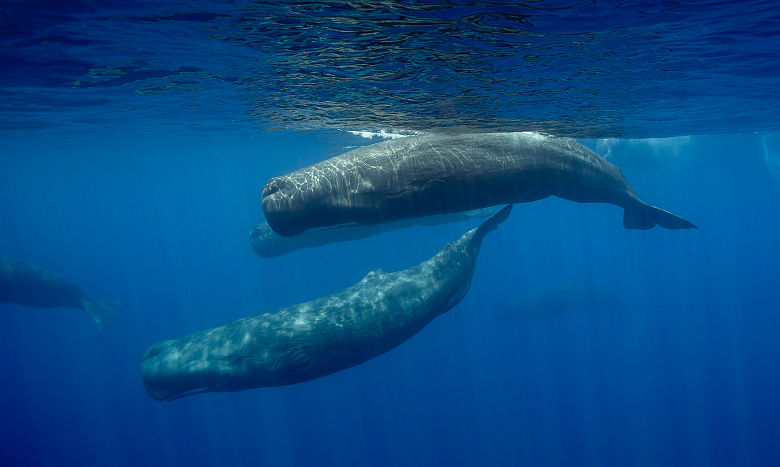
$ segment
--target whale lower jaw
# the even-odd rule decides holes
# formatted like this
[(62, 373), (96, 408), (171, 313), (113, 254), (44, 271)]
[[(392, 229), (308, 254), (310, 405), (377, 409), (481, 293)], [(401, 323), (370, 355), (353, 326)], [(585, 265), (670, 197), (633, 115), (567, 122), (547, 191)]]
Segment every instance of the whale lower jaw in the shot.
[(158, 400), (166, 401), (171, 401), (185, 397), (193, 395), (201, 394), (213, 391), (208, 387), (203, 387), (186, 391)]

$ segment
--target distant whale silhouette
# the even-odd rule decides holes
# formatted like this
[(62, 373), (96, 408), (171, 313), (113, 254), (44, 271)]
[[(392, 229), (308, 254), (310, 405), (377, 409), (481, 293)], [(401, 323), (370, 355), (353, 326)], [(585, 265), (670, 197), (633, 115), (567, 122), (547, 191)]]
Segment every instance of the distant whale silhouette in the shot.
[(103, 330), (113, 317), (113, 311), (116, 305), (92, 300), (77, 286), (60, 278), (48, 271), (32, 264), (18, 261), (4, 255), (0, 255), (0, 303), (13, 303), (31, 307), (72, 308), (85, 310), (95, 322), (99, 331)]
[(492, 314), (497, 321), (532, 321), (581, 312), (619, 311), (625, 309), (626, 305), (619, 293), (594, 285), (587, 281), (577, 281), (575, 282), (568, 282), (530, 293), (517, 300), (495, 304), (492, 308)]
[(433, 257), (412, 268), (392, 273), (374, 270), (358, 283), (338, 293), (308, 302), (238, 320), (228, 324), (181, 338), (157, 343), (148, 349), (141, 363), (142, 378), (148, 393), (153, 399), (168, 400), (199, 393), (215, 391), (238, 391), (252, 388), (293, 384), (321, 377), (357, 365), (388, 351), (412, 337), (437, 316), (453, 308), (465, 295), (470, 285), (480, 246), (486, 233), (497, 227), (509, 214), (512, 206), (507, 206), (482, 224), (446, 246)]
[(273, 231), (267, 223), (258, 224), (250, 232), (250, 244), (257, 255), (267, 258), (272, 258), (287, 254), (297, 250), (321, 246), (333, 243), (358, 240), (394, 230), (406, 228), (417, 225), (429, 226), (462, 221), (471, 219), (488, 217), (498, 212), (499, 208), (495, 207), (458, 213), (403, 220), (384, 224), (351, 225), (340, 228), (334, 228), (314, 230), (290, 237), (282, 236)]
[(346, 224), (372, 224), (431, 215), (471, 210), (494, 205), (529, 202), (552, 196), (583, 203), (610, 203), (624, 208), (624, 227), (630, 229), (649, 229), (656, 225), (670, 229), (696, 228), (694, 224), (662, 209), (647, 204), (638, 197), (618, 168), (573, 139), (551, 137), (529, 132), (414, 136), (391, 140), (359, 148), (286, 175), (272, 178), (263, 188), (262, 205), (268, 223), (279, 235), (290, 236), (315, 228)]

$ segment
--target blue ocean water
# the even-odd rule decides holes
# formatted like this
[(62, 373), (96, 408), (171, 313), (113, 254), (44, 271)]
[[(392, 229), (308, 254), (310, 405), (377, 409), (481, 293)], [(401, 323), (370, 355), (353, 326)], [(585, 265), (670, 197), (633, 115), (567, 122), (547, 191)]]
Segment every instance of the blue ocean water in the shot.
[[(0, 304), (0, 465), (567, 465), (773, 465), (780, 454), (779, 290), (780, 264), (780, 152), (778, 14), (772, 2), (528, 2), (519, 6), (483, 3), (369, 2), (202, 2), (194, 4), (127, 2), (5, 2), (0, 7), (0, 252), (42, 266), (75, 283), (96, 299), (123, 302), (112, 325), (99, 335), (86, 313)], [(373, 269), (402, 270), (428, 258), (480, 220), (402, 230), (271, 259), (255, 257), (247, 239), (250, 228), (263, 220), (259, 192), (269, 178), (376, 141), (340, 130), (417, 131), (537, 130), (578, 139), (618, 166), (643, 199), (695, 221), (696, 231), (624, 231), (620, 208), (550, 199), (516, 206), (509, 220), (485, 239), (471, 288), (464, 300), (403, 345), (367, 363), (324, 378), (292, 386), (200, 395), (162, 403), (147, 397), (140, 376), (139, 361), (150, 344), (342, 290)], [(496, 319), (493, 308), (571, 282), (589, 284), (621, 297), (618, 309), (555, 313), (535, 319)]]

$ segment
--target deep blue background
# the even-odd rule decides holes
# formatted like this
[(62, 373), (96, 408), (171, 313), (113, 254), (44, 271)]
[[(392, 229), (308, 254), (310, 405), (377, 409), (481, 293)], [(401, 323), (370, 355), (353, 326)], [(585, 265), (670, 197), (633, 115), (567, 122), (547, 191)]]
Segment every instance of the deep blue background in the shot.
[[(145, 395), (138, 366), (146, 347), (156, 342), (337, 291), (356, 282), (371, 269), (398, 270), (418, 264), (478, 221), (394, 232), (362, 241), (306, 250), (271, 260), (255, 257), (248, 243), (248, 230), (263, 218), (258, 199), (263, 183), (270, 177), (368, 142), (336, 133), (255, 132), (251, 134), (134, 134), (107, 132), (99, 137), (9, 136), (0, 139), (0, 251), (47, 268), (80, 285), (94, 298), (125, 303), (112, 325), (100, 335), (84, 312), (0, 305), (0, 465), (656, 465), (770, 465), (780, 453), (779, 352), (780, 202), (769, 166), (777, 161), (777, 135), (746, 134), (635, 141), (602, 140), (585, 142), (619, 165), (643, 199), (694, 221), (699, 231), (625, 231), (620, 208), (608, 205), (582, 205), (556, 199), (516, 206), (508, 222), (486, 238), (470, 292), (459, 306), (437, 319), (403, 346), (358, 367), (301, 385), (222, 394), (212, 393), (160, 404)], [(496, 321), (490, 309), (560, 283), (584, 280), (624, 296), (624, 310), (575, 313), (531, 321)]]
[[(95, 299), (124, 302), (113, 324), (101, 335), (84, 312), (0, 306), (0, 466), (13, 465), (393, 465), (773, 465), (780, 456), (779, 292), (780, 262), (780, 48), (780, 8), (771, 0), (670, 2), (609, 1), (453, 2), (388, 2), (224, 1), (179, 2), (4, 0), (0, 5), (0, 253), (40, 265), (78, 284)], [(426, 259), (479, 221), (393, 232), (365, 240), (302, 251), (272, 260), (257, 258), (249, 247), (248, 230), (262, 219), (260, 192), (267, 179), (369, 142), (336, 130), (384, 129), (419, 130), (537, 130), (580, 138), (712, 135), (649, 140), (593, 140), (585, 142), (621, 168), (643, 199), (696, 222), (699, 231), (625, 231), (620, 208), (550, 199), (515, 207), (509, 221), (485, 239), (471, 290), (462, 303), (400, 347), (359, 367), (301, 385), (222, 394), (205, 394), (162, 404), (146, 396), (139, 374), (139, 359), (150, 344), (342, 290), (373, 269), (400, 270)], [(532, 319), (495, 319), (492, 309), (522, 302), (539, 291), (587, 284), (620, 298), (624, 307)]]

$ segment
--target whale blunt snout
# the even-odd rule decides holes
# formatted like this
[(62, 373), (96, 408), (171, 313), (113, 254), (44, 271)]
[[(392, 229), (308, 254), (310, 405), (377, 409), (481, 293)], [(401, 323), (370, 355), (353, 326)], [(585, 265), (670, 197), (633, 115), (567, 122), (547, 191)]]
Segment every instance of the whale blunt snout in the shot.
[(203, 368), (201, 364), (194, 368), (192, 364), (182, 361), (176, 350), (167, 347), (165, 341), (149, 348), (142, 359), (141, 372), (143, 383), (149, 395), (154, 399), (162, 401), (175, 399), (182, 396), (202, 392), (205, 387), (203, 383), (207, 380), (208, 368)]
[[(149, 348), (142, 359), (141, 366), (142, 381), (149, 395), (155, 400), (168, 401), (195, 394), (213, 391), (238, 390), (244, 384), (246, 369), (241, 360), (232, 356), (221, 343), (222, 334), (217, 327), (217, 331), (213, 330), (184, 338), (165, 341), (155, 344)], [(228, 341), (227, 347), (233, 347)]]
[(300, 192), (297, 196), (293, 196), (286, 189), (287, 183), (282, 177), (274, 177), (265, 184), (262, 193), (262, 206), (266, 219), (266, 221), (273, 231), (282, 236), (294, 236), (307, 230), (306, 219), (307, 206), (300, 197)]
[(267, 182), (262, 191), (262, 199), (264, 200), (268, 197), (277, 193), (280, 191), (283, 184), (284, 183), (282, 179), (278, 177), (273, 177)]
[(174, 380), (164, 368), (163, 362), (164, 360), (164, 347), (160, 344), (156, 344), (148, 349), (143, 357), (141, 364), (141, 373), (143, 384), (151, 398), (158, 400), (165, 400), (174, 395), (178, 392), (170, 387)]

